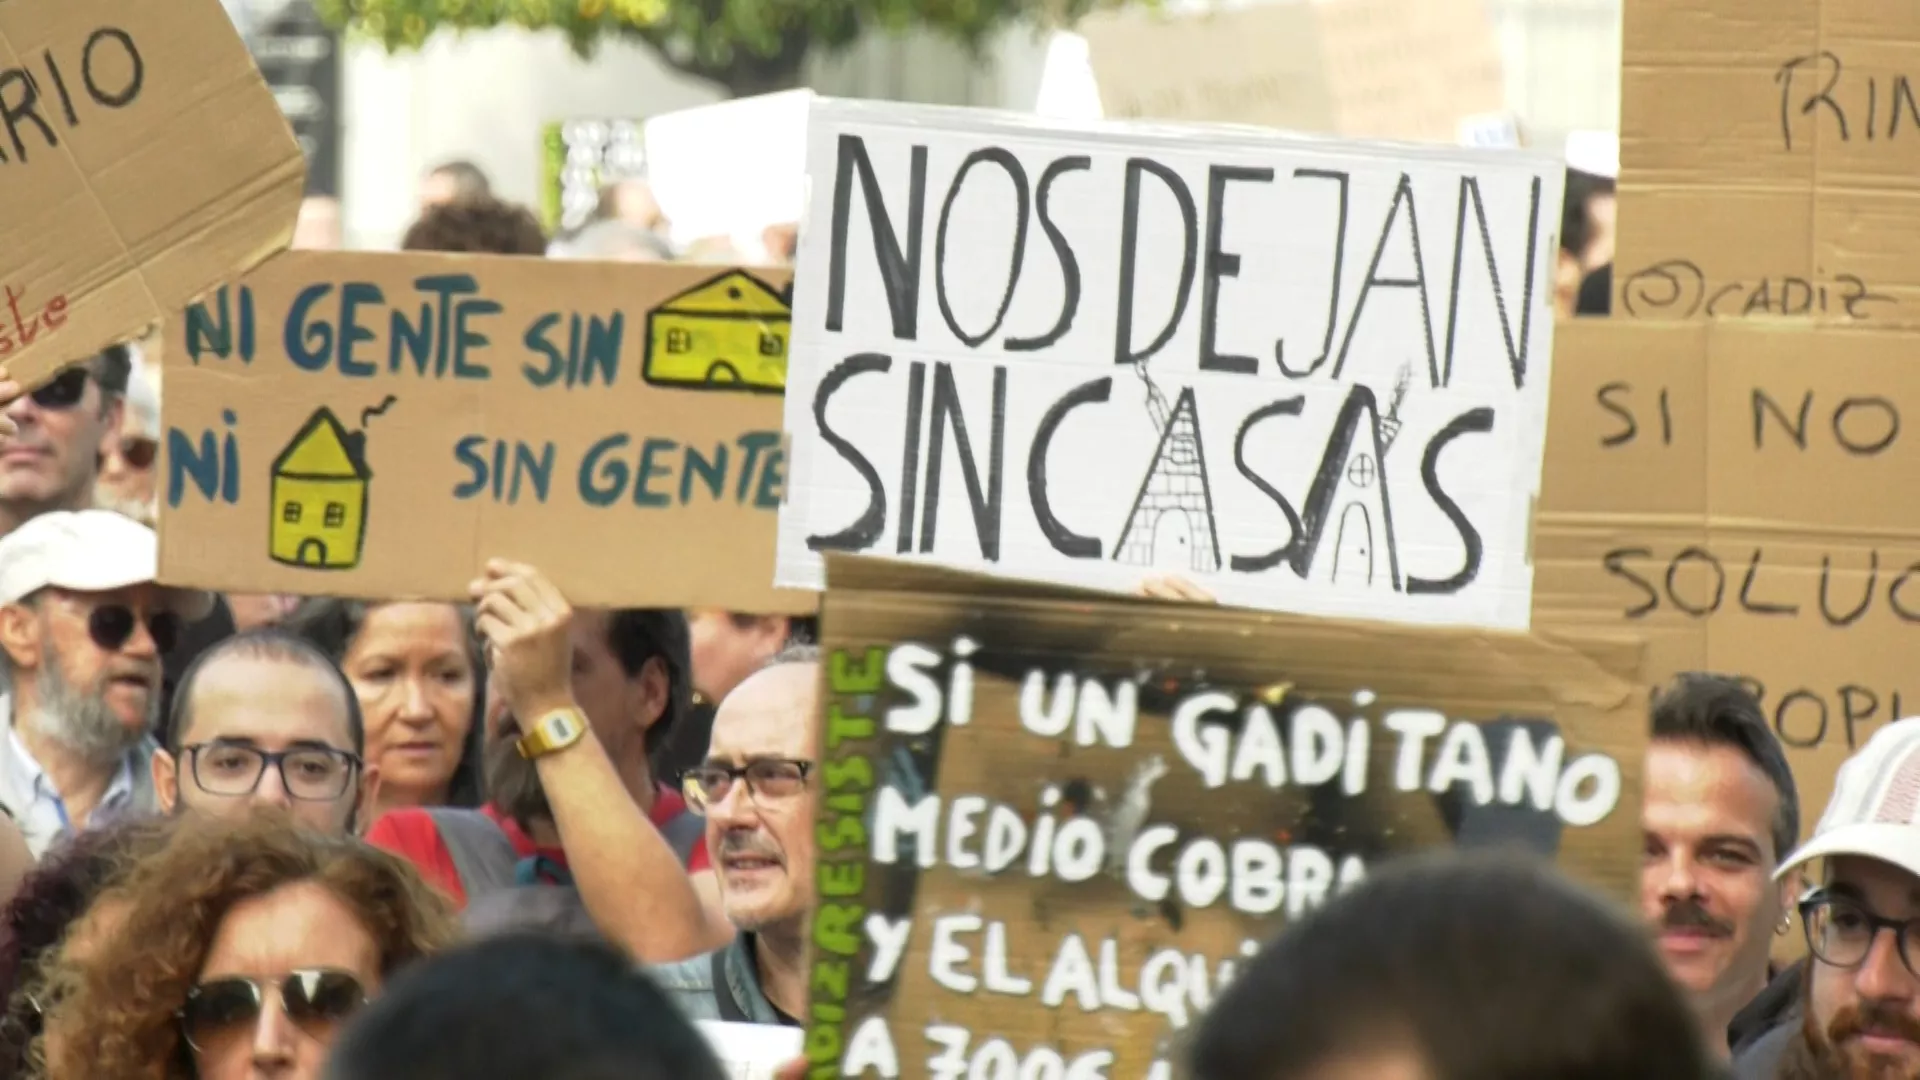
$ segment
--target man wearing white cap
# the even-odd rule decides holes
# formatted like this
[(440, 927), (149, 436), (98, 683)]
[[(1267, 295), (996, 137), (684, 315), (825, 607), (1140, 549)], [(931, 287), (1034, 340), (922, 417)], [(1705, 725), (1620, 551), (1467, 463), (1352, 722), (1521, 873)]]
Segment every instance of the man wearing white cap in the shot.
[(1784, 881), (1819, 861), (1818, 883), (1798, 904), (1811, 954), (1798, 1023), (1786, 1022), (1755, 1042), (1734, 1064), (1737, 1078), (1803, 1077), (1812, 1080), (1920, 1080), (1920, 718), (1907, 718), (1882, 729), (1838, 771), (1834, 795), (1811, 840), (1783, 862), (1775, 877)]
[(203, 616), (212, 603), (208, 595), (156, 586), (157, 538), (150, 528), (109, 510), (53, 511), (32, 518), (0, 539), (0, 674), (12, 691), (0, 697), (0, 807), (20, 825), (36, 858), (63, 835), (119, 816), (151, 812), (157, 807), (149, 765), (156, 745), (150, 733), (161, 699), (161, 653), (171, 647), (184, 622)]

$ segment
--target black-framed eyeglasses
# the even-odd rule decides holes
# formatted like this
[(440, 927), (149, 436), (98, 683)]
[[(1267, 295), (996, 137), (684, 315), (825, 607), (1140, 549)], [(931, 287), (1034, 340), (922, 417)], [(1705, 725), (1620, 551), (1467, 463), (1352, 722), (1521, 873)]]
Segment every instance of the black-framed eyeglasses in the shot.
[[(111, 652), (118, 651), (130, 641), (139, 620), (135, 611), (124, 605), (113, 604), (94, 607), (88, 614), (88, 633), (92, 641), (102, 649)], [(179, 614), (169, 611), (149, 612), (144, 621), (157, 652), (165, 653), (175, 649), (185, 623)]]
[(748, 795), (757, 802), (764, 800), (775, 801), (792, 797), (805, 789), (813, 763), (797, 759), (764, 758), (751, 761), (741, 767), (709, 763), (688, 770), (683, 777), (683, 792), (690, 807), (703, 815), (712, 806), (725, 800), (737, 780), (745, 779)]
[(86, 367), (70, 367), (30, 393), (31, 400), (42, 410), (61, 411), (77, 406), (83, 397), (86, 386), (92, 374)]
[(283, 751), (269, 751), (239, 743), (215, 742), (186, 745), (182, 750), (190, 755), (193, 780), (203, 791), (215, 796), (242, 797), (254, 794), (269, 765), (279, 770), (283, 787), (291, 798), (303, 801), (334, 801), (348, 793), (363, 762), (353, 753), (328, 747), (299, 747)]
[(1893, 932), (1900, 957), (1910, 973), (1920, 975), (1915, 959), (1920, 953), (1916, 940), (1920, 938), (1920, 919), (1889, 919), (1871, 912), (1863, 903), (1850, 897), (1821, 890), (1807, 895), (1798, 905), (1809, 948), (1816, 959), (1832, 967), (1851, 970), (1865, 962), (1881, 929)]
[(359, 1009), (369, 997), (360, 980), (350, 972), (326, 968), (295, 969), (282, 978), (263, 980), (236, 976), (209, 980), (192, 988), (177, 1016), (184, 1038), (194, 1050), (204, 1053), (213, 1045), (237, 1038), (249, 1038), (266, 1004), (267, 988), (278, 986), (281, 1007), (288, 1019), (309, 1035), (323, 1042), (330, 1038), (332, 1029)]

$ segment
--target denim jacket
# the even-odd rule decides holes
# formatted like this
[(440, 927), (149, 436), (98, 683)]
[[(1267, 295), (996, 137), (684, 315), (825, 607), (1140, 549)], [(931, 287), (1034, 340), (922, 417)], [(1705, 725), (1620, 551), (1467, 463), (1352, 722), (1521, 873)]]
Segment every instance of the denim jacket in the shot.
[[(738, 933), (733, 941), (719, 950), (675, 963), (649, 967), (648, 972), (668, 993), (691, 1020), (730, 1020), (755, 1024), (776, 1025), (783, 1023), (780, 1015), (762, 991), (753, 950), (756, 938), (751, 933)], [(720, 995), (723, 991), (737, 1010), (724, 1007)], [(724, 986), (716, 987), (716, 967), (721, 974)]]

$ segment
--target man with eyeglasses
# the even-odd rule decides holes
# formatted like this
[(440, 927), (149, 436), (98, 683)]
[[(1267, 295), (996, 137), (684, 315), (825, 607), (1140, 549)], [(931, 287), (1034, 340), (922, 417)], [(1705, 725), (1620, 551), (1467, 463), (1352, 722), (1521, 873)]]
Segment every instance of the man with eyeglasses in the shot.
[(3, 405), (4, 416), (15, 431), (0, 438), (0, 537), (38, 514), (59, 510), (74, 511), (93, 507), (96, 482), (102, 458), (118, 441), (131, 363), (129, 347), (116, 344), (84, 363), (68, 367), (50, 380)]
[(788, 646), (735, 688), (717, 710), (707, 759), (685, 777), (688, 802), (703, 813), (726, 913), (738, 932), (733, 942), (710, 954), (653, 969), (656, 976), (691, 1018), (802, 1028), (807, 1004), (807, 950), (814, 889), (815, 731), (819, 653), (813, 645)]
[(244, 632), (217, 644), (198, 657), (182, 678), (165, 726), (164, 747), (153, 756), (153, 780), (163, 812), (200, 814), (230, 818), (248, 815), (263, 807), (283, 808), (306, 827), (332, 834), (355, 832), (361, 810), (377, 795), (377, 768), (364, 763), (364, 725), (358, 701), (349, 681), (327, 656), (300, 638), (276, 629)]
[(0, 807), (19, 824), (35, 857), (68, 833), (121, 815), (151, 813), (158, 805), (149, 767), (156, 748), (150, 734), (161, 700), (161, 653), (172, 647), (184, 622), (204, 615), (213, 601), (209, 595), (156, 586), (157, 539), (150, 528), (104, 509), (43, 513), (0, 539), (0, 681), (12, 689), (0, 695)]
[(1817, 860), (1823, 862), (1820, 884), (1804, 895), (1798, 906), (1811, 956), (1800, 1013), (1765, 1034), (1734, 1060), (1734, 1075), (1740, 1080), (1787, 1077), (1815, 1080), (1920, 1080), (1920, 816), (1920, 718), (1908, 718), (1881, 728), (1838, 772), (1833, 797), (1811, 840), (1781, 864), (1775, 879), (1784, 880)]

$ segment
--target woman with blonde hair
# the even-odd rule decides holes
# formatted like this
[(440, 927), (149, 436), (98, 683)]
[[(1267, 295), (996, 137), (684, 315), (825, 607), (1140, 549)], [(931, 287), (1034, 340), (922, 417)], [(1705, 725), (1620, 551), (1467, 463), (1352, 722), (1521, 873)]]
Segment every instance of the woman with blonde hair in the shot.
[(304, 831), (283, 815), (268, 813), (237, 822), (183, 819), (163, 847), (142, 861), (97, 901), (89, 915), (102, 929), (82, 956), (61, 952), (46, 967), (32, 996), (47, 1009), (38, 1061), (49, 1077), (127, 1080), (240, 1080), (256, 1076), (309, 1080), (319, 1077), (337, 1028), (404, 966), (453, 942), (457, 930), (448, 906), (405, 861), (352, 839)]

